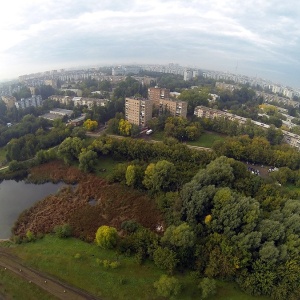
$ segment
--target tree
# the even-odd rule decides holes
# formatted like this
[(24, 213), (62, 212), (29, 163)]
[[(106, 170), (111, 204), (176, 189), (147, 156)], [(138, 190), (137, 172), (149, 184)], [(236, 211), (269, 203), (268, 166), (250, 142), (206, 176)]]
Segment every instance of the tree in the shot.
[(72, 229), (70, 225), (68, 224), (64, 224), (62, 225), (58, 225), (54, 227), (54, 232), (57, 237), (62, 238), (66, 238), (71, 236), (72, 234)]
[(156, 266), (164, 270), (168, 270), (166, 271), (170, 274), (172, 274), (178, 262), (178, 260), (176, 257), (176, 253), (168, 248), (159, 247), (154, 251), (153, 255), (153, 259)]
[(83, 146), (83, 143), (81, 139), (77, 137), (71, 138), (72, 137), (68, 137), (62, 142), (58, 148), (58, 153), (60, 157), (64, 159), (65, 163), (71, 163), (73, 160), (78, 159), (80, 153)]
[(195, 243), (196, 238), (194, 233), (191, 227), (186, 223), (183, 223), (178, 226), (176, 226), (172, 225), (168, 227), (164, 234), (164, 235), (161, 240), (164, 243), (170, 244), (176, 247), (180, 247), (184, 248), (193, 247)]
[(164, 297), (169, 297), (175, 296), (180, 293), (181, 287), (178, 280), (174, 277), (170, 277), (166, 275), (162, 275), (158, 281), (154, 283), (154, 287), (156, 288), (157, 292), (158, 295)]
[(200, 282), (198, 286), (201, 290), (201, 299), (205, 299), (216, 294), (216, 281), (213, 279), (207, 278), (203, 278)]
[(94, 131), (98, 126), (98, 122), (96, 121), (90, 120), (92, 119), (87, 119), (84, 123), (83, 125), (86, 130), (90, 131)]
[(145, 171), (145, 176), (143, 182), (144, 186), (148, 189), (152, 191), (157, 192), (161, 190), (165, 191), (171, 189), (171, 186), (174, 181), (174, 177), (176, 170), (174, 164), (166, 160), (162, 160), (153, 165), (153, 163), (149, 164)]
[(119, 133), (122, 135), (126, 136), (130, 136), (131, 132), (132, 125), (127, 120), (121, 119), (119, 122)]
[(79, 154), (79, 169), (85, 172), (90, 172), (94, 171), (96, 167), (97, 157), (97, 153), (91, 150), (84, 151)]
[(117, 242), (117, 236), (118, 238), (117, 231), (114, 227), (107, 226), (105, 225), (100, 227), (99, 227), (96, 233), (96, 236), (95, 241), (98, 246), (105, 249), (110, 249), (115, 247)]

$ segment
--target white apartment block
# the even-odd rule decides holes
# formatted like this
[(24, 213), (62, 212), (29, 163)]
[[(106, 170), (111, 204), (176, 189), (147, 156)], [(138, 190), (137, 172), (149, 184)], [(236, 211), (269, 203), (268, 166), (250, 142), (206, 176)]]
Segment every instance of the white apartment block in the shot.
[[(211, 119), (223, 117), (233, 121), (235, 120), (242, 124), (246, 123), (247, 119), (230, 113), (214, 109), (209, 108), (204, 106), (197, 106), (194, 111), (194, 115), (198, 117)], [(300, 150), (300, 136), (290, 132), (282, 130), (284, 142)], [(267, 124), (266, 124), (256, 121), (251, 120), (252, 123), (258, 126), (262, 127), (266, 129), (270, 128), (271, 127)]]
[(42, 106), (42, 99), (41, 95), (35, 95), (30, 98), (23, 98), (19, 101), (15, 102), (15, 107), (16, 105), (17, 109), (24, 109), (30, 107), (37, 107)]

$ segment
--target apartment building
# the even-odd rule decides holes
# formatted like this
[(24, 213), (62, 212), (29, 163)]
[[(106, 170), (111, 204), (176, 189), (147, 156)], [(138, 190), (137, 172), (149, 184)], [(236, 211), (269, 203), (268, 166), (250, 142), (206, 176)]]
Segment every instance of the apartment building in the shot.
[(171, 115), (176, 116), (180, 116), (184, 118), (186, 118), (187, 114), (187, 102), (183, 101), (174, 100), (168, 99), (160, 99), (159, 105), (159, 109), (160, 113), (162, 113), (168, 111)]
[(15, 106), (16, 100), (16, 98), (12, 96), (2, 96), (2, 99), (3, 101), (6, 105), (8, 109), (9, 109)]
[(152, 119), (152, 117), (153, 101), (149, 99), (139, 98), (134, 97), (132, 98), (126, 98), (125, 101), (125, 117), (130, 123), (143, 127), (147, 126), (147, 122)]
[(15, 107), (16, 105), (17, 109), (24, 109), (30, 107), (37, 107), (42, 106), (42, 99), (41, 95), (34, 95), (30, 98), (23, 98), (19, 101), (15, 102)]
[(148, 99), (154, 102), (152, 103), (157, 107), (159, 107), (161, 98), (162, 99), (169, 99), (170, 97), (170, 90), (165, 88), (160, 88), (157, 86), (149, 88), (148, 89)]
[[(241, 124), (245, 124), (247, 120), (247, 119), (230, 113), (214, 109), (209, 108), (204, 106), (197, 106), (194, 111), (194, 115), (198, 116), (197, 117), (213, 119), (216, 118), (223, 117), (233, 121), (235, 120), (239, 122)], [(283, 136), (283, 141), (292, 146), (295, 147), (300, 150), (300, 136), (290, 132), (282, 130)], [(256, 121), (251, 120), (252, 123), (256, 125), (266, 129), (270, 128), (271, 127), (267, 124), (266, 124)]]
[(88, 107), (88, 109), (91, 109), (94, 105), (99, 106), (106, 106), (109, 101), (108, 99), (103, 99), (91, 98), (79, 97), (75, 97), (71, 100), (74, 102), (74, 106), (84, 106), (84, 105)]
[(57, 95), (53, 95), (48, 98), (51, 100), (52, 100), (60, 102), (60, 103), (68, 105), (69, 104), (72, 102), (72, 98), (74, 97), (66, 96)]

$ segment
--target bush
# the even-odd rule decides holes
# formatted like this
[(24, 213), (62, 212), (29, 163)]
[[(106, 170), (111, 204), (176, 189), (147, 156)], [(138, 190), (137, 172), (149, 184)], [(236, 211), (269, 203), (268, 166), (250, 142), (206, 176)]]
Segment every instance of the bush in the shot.
[(201, 299), (205, 299), (215, 294), (216, 294), (216, 281), (213, 279), (207, 278), (203, 278), (200, 282), (198, 286), (201, 290)]
[(102, 248), (107, 249), (109, 249), (115, 247), (117, 242), (117, 231), (114, 227), (106, 226), (105, 225), (100, 227), (99, 227), (96, 233), (96, 236), (95, 240), (96, 244)]
[(158, 281), (154, 283), (154, 287), (156, 288), (158, 296), (166, 297), (170, 298), (169, 297), (175, 296), (179, 293), (181, 289), (181, 285), (179, 283), (178, 279), (177, 279), (174, 277), (170, 277), (166, 275), (162, 275)]
[(65, 224), (61, 225), (55, 226), (54, 231), (55, 235), (60, 238), (66, 238), (71, 236), (72, 234), (72, 229), (70, 225), (68, 224)]

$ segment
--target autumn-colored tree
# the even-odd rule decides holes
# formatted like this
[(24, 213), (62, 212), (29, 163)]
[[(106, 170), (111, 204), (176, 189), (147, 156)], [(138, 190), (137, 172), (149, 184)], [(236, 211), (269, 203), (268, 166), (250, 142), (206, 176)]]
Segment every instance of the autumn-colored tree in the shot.
[(98, 122), (96, 121), (90, 120), (92, 119), (87, 119), (84, 123), (83, 125), (86, 130), (90, 131), (94, 131), (98, 126)]
[(126, 120), (122, 119), (119, 122), (119, 133), (122, 135), (126, 136), (130, 136), (131, 132), (132, 125)]
[(104, 226), (99, 227), (96, 233), (96, 236), (95, 241), (98, 246), (102, 248), (107, 249), (113, 248), (116, 244), (117, 240), (117, 230), (113, 227), (108, 226), (104, 225)]

